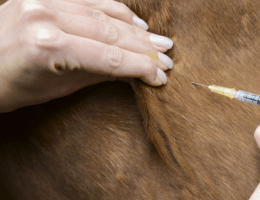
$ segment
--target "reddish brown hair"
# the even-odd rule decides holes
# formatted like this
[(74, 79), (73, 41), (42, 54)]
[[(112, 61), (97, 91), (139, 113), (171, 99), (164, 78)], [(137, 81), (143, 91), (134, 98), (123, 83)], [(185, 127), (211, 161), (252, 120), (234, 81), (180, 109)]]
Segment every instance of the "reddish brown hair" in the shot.
[(5, 199), (119, 199), (168, 199), (210, 199), (241, 200), (249, 198), (260, 179), (259, 173), (260, 159), (258, 149), (253, 138), (254, 130), (260, 122), (260, 111), (258, 106), (237, 101), (210, 92), (209, 90), (191, 85), (190, 80), (205, 84), (215, 84), (260, 94), (260, 86), (257, 86), (260, 76), (258, 66), (260, 62), (260, 4), (258, 0), (217, 0), (213, 1), (203, 0), (188, 1), (184, 0), (130, 0), (124, 1), (138, 16), (149, 22), (150, 31), (170, 37), (174, 42), (174, 48), (167, 53), (175, 62), (174, 69), (167, 72), (168, 85), (155, 89), (137, 80), (134, 92), (128, 84), (118, 82), (101, 84), (86, 88), (70, 96), (41, 105), (25, 108), (0, 116), (1, 129), (0, 140), (0, 195)]

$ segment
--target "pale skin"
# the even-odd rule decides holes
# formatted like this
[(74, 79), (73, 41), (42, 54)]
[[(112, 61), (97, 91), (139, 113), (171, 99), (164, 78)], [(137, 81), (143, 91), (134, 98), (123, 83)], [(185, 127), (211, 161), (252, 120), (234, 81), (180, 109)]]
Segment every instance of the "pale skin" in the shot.
[[(10, 0), (0, 7), (0, 86), (0, 112), (9, 112), (25, 106), (43, 103), (54, 99), (68, 95), (84, 87), (102, 82), (116, 80), (124, 78), (139, 78), (146, 83), (152, 86), (160, 86), (168, 82), (163, 71), (173, 67), (170, 59), (165, 57), (159, 61), (147, 56), (165, 52), (172, 47), (170, 40), (166, 45), (149, 40), (151, 33), (147, 32), (146, 24), (140, 20), (138, 24), (133, 20), (135, 15), (130, 9), (123, 4), (112, 0)], [(260, 200), (260, 183), (250, 198), (250, 200)], [(260, 127), (258, 127), (254, 135), (257, 143), (260, 148)]]
[(68, 95), (84, 87), (106, 81), (112, 81), (124, 78), (139, 78), (150, 86), (160, 86), (167, 83), (167, 79), (163, 71), (172, 68), (173, 62), (163, 53), (172, 47), (172, 40), (164, 38), (164, 43), (157, 42), (158, 36), (153, 35), (155, 39), (149, 37), (153, 34), (145, 30), (149, 27), (140, 19), (124, 4), (111, 0), (11, 0), (0, 6), (0, 86), (0, 112), (9, 112), (22, 107), (47, 102), (53, 99)]
[[(256, 188), (254, 192), (250, 198), (249, 200), (259, 200), (260, 198), (260, 182), (259, 184)], [(254, 136), (254, 137), (259, 148), (260, 148), (260, 127), (259, 125), (255, 131)]]

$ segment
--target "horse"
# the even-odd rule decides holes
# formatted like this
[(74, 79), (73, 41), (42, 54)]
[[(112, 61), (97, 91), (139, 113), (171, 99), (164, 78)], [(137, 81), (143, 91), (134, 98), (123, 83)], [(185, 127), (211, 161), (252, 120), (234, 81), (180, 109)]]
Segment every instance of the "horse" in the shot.
[(1, 133), (0, 138), (0, 199), (11, 200), (15, 199), (64, 200), (76, 199), (81, 200), (134, 200), (210, 199), (241, 200), (248, 199), (260, 180), (260, 154), (252, 135), (260, 120), (259, 106), (235, 100), (212, 92), (208, 89), (191, 84), (192, 81), (207, 85), (218, 85), (258, 94), (260, 87), (256, 85), (260, 76), (258, 65), (260, 61), (260, 4), (258, 0), (196, 0), (192, 1), (184, 0), (119, 0), (124, 3), (149, 24), (151, 32), (169, 37), (174, 41), (174, 47), (166, 54), (175, 61), (174, 68), (166, 72), (169, 81), (166, 85), (156, 88), (149, 86), (137, 79), (131, 87), (128, 83), (118, 82), (107, 82), (85, 88), (66, 97), (54, 100), (44, 104), (22, 108), (10, 113), (0, 114)]

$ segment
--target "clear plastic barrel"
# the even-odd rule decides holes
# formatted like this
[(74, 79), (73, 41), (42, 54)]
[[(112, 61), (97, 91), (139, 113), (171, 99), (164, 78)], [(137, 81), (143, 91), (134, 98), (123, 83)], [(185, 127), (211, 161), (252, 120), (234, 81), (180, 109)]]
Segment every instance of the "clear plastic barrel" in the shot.
[(233, 92), (235, 98), (238, 100), (254, 104), (260, 105), (260, 96), (255, 94), (250, 93), (239, 90), (240, 91), (237, 91)]

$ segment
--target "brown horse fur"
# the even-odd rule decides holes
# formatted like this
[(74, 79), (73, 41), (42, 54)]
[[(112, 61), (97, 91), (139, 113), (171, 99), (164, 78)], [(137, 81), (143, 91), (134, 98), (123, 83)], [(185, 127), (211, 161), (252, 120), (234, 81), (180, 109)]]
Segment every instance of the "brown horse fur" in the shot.
[(167, 72), (168, 84), (155, 89), (137, 80), (133, 91), (129, 85), (121, 82), (105, 83), (83, 89), (67, 97), (44, 104), (25, 108), (0, 116), (1, 129), (0, 140), (0, 197), (7, 200), (12, 199), (27, 200), (31, 199), (52, 200), (120, 200), (124, 199), (133, 200), (145, 199), (149, 200), (196, 199), (247, 200), (260, 180), (260, 154), (252, 135), (260, 120), (260, 110), (258, 106), (237, 101), (211, 92), (207, 89), (191, 85), (190, 80), (205, 84), (215, 84), (260, 94), (260, 71), (258, 67), (260, 61), (260, 0), (142, 0), (125, 0), (124, 2), (139, 16), (149, 22), (150, 31), (171, 37), (176, 45), (167, 53), (175, 62), (174, 69)]

